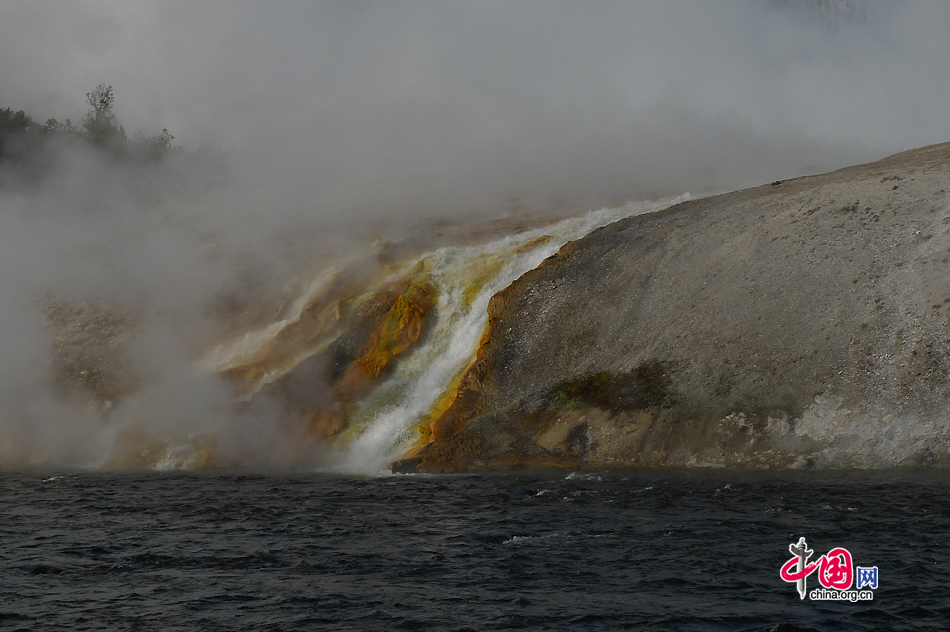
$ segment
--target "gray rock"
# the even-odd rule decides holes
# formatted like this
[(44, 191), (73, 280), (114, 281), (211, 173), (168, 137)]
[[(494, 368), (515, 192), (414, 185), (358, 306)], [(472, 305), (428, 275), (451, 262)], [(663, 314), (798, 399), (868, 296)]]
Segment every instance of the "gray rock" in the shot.
[(663, 211), (619, 221), (571, 244), (501, 293), (490, 336), (468, 390), (417, 460), (427, 469), (529, 465), (598, 466), (644, 464), (774, 467), (874, 467), (940, 465), (950, 462), (950, 200), (950, 143), (910, 151), (870, 164), (683, 203)]

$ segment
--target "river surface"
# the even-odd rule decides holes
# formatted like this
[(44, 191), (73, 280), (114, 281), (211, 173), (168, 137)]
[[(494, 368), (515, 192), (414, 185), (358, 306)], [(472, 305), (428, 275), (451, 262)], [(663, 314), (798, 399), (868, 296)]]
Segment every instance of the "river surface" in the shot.
[[(638, 470), (621, 472), (351, 477), (324, 474), (116, 473), (0, 473), (0, 629), (9, 630), (745, 630), (944, 630), (950, 616), (950, 475), (945, 473), (823, 472), (755, 473)], [(791, 557), (787, 547), (804, 535), (816, 559), (836, 546), (849, 549), (855, 565), (879, 567), (879, 584), (870, 602), (801, 601), (794, 584), (782, 581), (778, 569)], [(820, 587), (815, 573), (807, 579), (809, 591)]]

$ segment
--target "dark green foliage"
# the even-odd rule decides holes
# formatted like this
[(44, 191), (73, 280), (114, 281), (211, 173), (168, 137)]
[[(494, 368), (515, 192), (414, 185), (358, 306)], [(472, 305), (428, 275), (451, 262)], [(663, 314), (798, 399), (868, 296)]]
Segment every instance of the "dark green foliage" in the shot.
[(160, 133), (154, 136), (145, 136), (137, 137), (134, 142), (137, 144), (141, 154), (145, 157), (155, 160), (159, 160), (174, 148), (172, 142), (175, 138), (166, 128)]
[(0, 109), (0, 164), (13, 165), (32, 172), (41, 172), (50, 164), (53, 144), (65, 142), (79, 143), (103, 152), (113, 158), (127, 162), (151, 162), (161, 160), (178, 149), (172, 144), (174, 137), (166, 128), (156, 135), (138, 135), (130, 139), (114, 113), (115, 96), (111, 85), (100, 84), (85, 96), (90, 109), (78, 126), (68, 119), (63, 122), (51, 117), (41, 126), (22, 110)]
[(81, 131), (74, 126), (71, 120), (67, 118), (64, 122), (60, 122), (53, 118), (49, 118), (46, 122), (42, 130), (48, 135), (78, 135)]
[(83, 120), (82, 127), (86, 140), (95, 145), (106, 148), (117, 149), (126, 145), (128, 140), (124, 128), (119, 124), (113, 111), (115, 97), (111, 85), (100, 84), (91, 92), (86, 94), (87, 102), (92, 108)]
[(23, 145), (26, 138), (36, 126), (30, 117), (22, 110), (16, 111), (7, 108), (0, 110), (0, 161), (12, 155)]
[(32, 119), (22, 110), (15, 112), (8, 108), (6, 109), (0, 109), (0, 137), (22, 134), (27, 132), (33, 123)]

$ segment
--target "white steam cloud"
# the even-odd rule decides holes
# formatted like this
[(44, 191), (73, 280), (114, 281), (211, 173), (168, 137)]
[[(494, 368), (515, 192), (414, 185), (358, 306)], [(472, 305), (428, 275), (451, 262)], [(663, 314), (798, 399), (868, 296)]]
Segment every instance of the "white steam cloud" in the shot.
[[(129, 131), (170, 129), (185, 148), (224, 158), (230, 170), (225, 178), (206, 162), (184, 157), (155, 170), (110, 163), (79, 147), (64, 147), (43, 186), (0, 184), (0, 464), (84, 462), (101, 454), (103, 414), (116, 428), (148, 423), (180, 436), (228, 428), (235, 453), (281, 441), (285, 430), (280, 409), (231, 410), (228, 385), (192, 370), (196, 350), (220, 332), (210, 313), (234, 292), (267, 294), (326, 253), (378, 234), (392, 234), (428, 220), (529, 209), (600, 206), (625, 199), (737, 188), (871, 160), (912, 147), (950, 140), (950, 4), (941, 1), (822, 3), (809, 0), (605, 2), (429, 2), (63, 1), (4, 0), (0, 13), (0, 108), (24, 109), (37, 120), (83, 117), (85, 93), (101, 82), (115, 87), (117, 116)], [(102, 304), (131, 315), (130, 372), (144, 382), (138, 395), (105, 412), (76, 406), (53, 378), (56, 333), (48, 320), (49, 300)], [(829, 17), (821, 8), (834, 4), (857, 7)]]

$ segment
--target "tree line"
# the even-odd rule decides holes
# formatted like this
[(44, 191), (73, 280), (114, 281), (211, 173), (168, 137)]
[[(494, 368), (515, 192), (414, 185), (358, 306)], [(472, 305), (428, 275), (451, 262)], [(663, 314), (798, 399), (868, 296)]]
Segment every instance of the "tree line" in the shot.
[(0, 108), (0, 163), (31, 164), (35, 166), (56, 142), (71, 142), (83, 144), (109, 154), (117, 159), (141, 162), (150, 161), (159, 161), (178, 148), (173, 144), (174, 136), (166, 129), (155, 135), (136, 134), (130, 138), (114, 113), (115, 95), (111, 85), (100, 84), (86, 95), (86, 101), (90, 108), (82, 120), (75, 124), (68, 118), (61, 122), (52, 117), (42, 124), (36, 121), (23, 110), (15, 111), (9, 108)]

